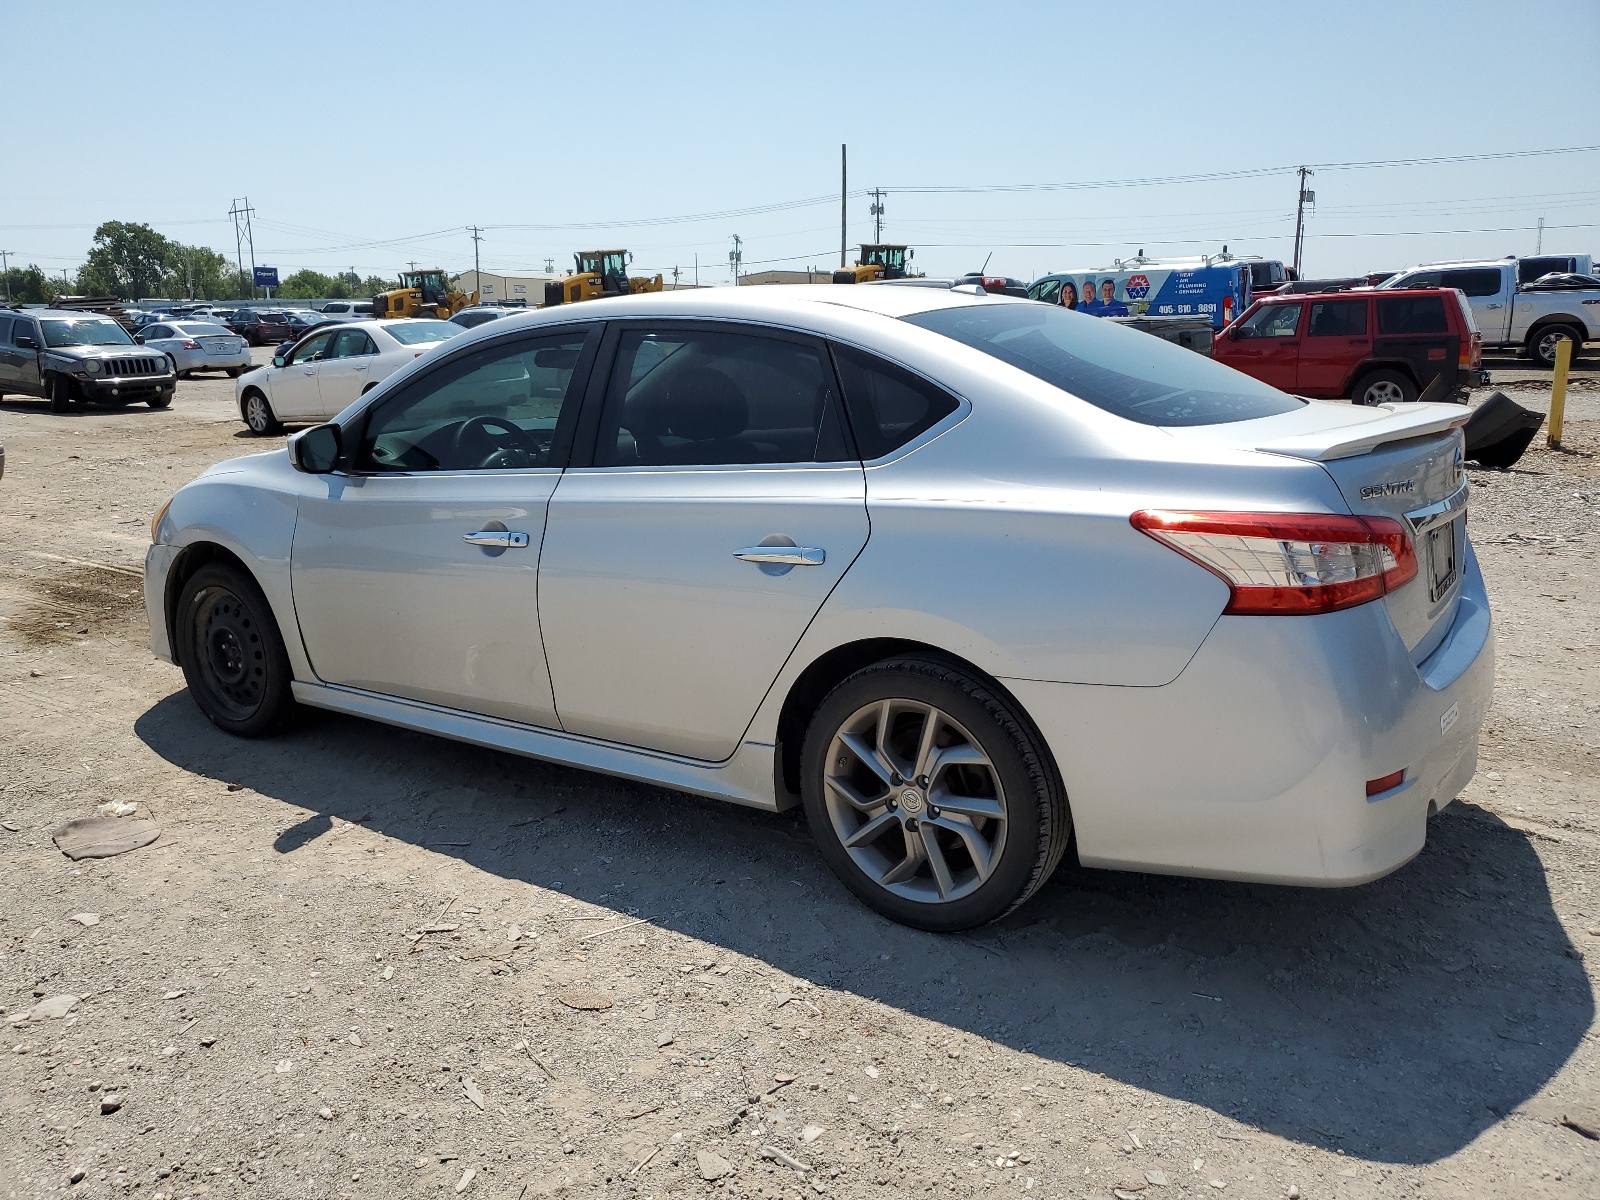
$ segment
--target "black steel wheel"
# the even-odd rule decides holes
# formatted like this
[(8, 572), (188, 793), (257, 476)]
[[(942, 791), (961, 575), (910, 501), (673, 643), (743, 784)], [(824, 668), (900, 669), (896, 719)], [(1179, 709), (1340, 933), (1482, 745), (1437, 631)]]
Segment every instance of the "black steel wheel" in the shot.
[(1068, 846), (1072, 823), (1063, 787), (1036, 731), (997, 690), (950, 662), (910, 657), (875, 663), (844, 680), (825, 698), (808, 726), (802, 757), (802, 803), (822, 855), (847, 887), (873, 909), (895, 921), (926, 930), (948, 932), (971, 928), (1002, 917), (1028, 899), (1054, 872)]
[(74, 406), (74, 389), (70, 378), (59, 372), (49, 374), (46, 389), (51, 413), (63, 414), (72, 410)]
[(253, 579), (233, 566), (207, 565), (195, 573), (182, 588), (174, 619), (175, 651), (193, 699), (204, 714), (221, 729), (239, 736), (257, 737), (277, 730), (296, 708), (290, 690), (292, 674), (283, 642), (265, 597)]

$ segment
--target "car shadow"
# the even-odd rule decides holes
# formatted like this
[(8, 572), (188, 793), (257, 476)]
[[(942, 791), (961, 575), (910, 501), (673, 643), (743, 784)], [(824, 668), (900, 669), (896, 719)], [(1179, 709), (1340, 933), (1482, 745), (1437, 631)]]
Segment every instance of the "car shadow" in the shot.
[(281, 738), (247, 743), (218, 732), (180, 691), (138, 718), (137, 735), (169, 763), (313, 812), (282, 827), (273, 849), (292, 855), (329, 830), (336, 816), (450, 856), (501, 878), (551, 888), (761, 960), (794, 976), (853, 993), (1016, 1049), (1098, 1072), (1305, 1144), (1390, 1163), (1429, 1163), (1456, 1152), (1542, 1088), (1577, 1048), (1595, 1016), (1590, 986), (1553, 910), (1542, 866), (1525, 835), (1471, 805), (1455, 805), (1434, 821), (1423, 855), (1383, 881), (1350, 890), (1295, 889), (1067, 868), (1012, 918), (969, 935), (939, 936), (899, 927), (864, 908), (831, 877), (797, 814), (767, 814), (330, 714), (316, 714)]

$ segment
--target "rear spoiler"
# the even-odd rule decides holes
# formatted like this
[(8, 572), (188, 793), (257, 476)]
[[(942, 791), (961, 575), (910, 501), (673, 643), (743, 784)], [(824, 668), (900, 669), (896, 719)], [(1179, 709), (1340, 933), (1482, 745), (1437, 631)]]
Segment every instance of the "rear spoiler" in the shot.
[(1356, 424), (1309, 433), (1293, 435), (1259, 445), (1259, 451), (1317, 461), (1328, 461), (1366, 454), (1385, 444), (1441, 434), (1465, 425), (1469, 415), (1459, 404), (1413, 404), (1381, 405), (1368, 410), (1373, 418)]

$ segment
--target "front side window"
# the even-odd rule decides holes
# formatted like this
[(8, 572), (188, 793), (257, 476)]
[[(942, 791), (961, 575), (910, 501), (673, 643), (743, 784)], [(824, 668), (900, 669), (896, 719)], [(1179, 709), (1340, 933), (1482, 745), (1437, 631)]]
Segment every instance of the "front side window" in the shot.
[(1367, 331), (1367, 301), (1363, 299), (1312, 303), (1308, 336), (1317, 337), (1345, 336), (1352, 337), (1364, 336)]
[(1110, 322), (1084, 320), (1057, 305), (997, 303), (946, 307), (903, 319), (982, 351), (1105, 411), (1140, 423), (1161, 426), (1207, 425), (1260, 418), (1297, 410), (1307, 403), (1166, 340)]
[(1301, 304), (1268, 304), (1258, 309), (1239, 324), (1238, 336), (1249, 338), (1285, 338), (1295, 336), (1300, 319)]
[(416, 472), (513, 469), (551, 466), (558, 421), (578, 403), (572, 383), (587, 337), (580, 331), (492, 346), (467, 355), (424, 376), (383, 403), (369, 419), (357, 458), (357, 470)]
[(603, 411), (594, 460), (596, 466), (730, 465), (843, 461), (852, 458), (846, 443), (831, 369), (820, 349), (814, 345), (755, 334), (698, 329), (632, 328), (622, 333)]
[(1428, 296), (1381, 298), (1377, 301), (1377, 321), (1379, 333), (1391, 335), (1416, 335), (1449, 333), (1449, 328), (1442, 296)]
[(851, 425), (863, 458), (869, 461), (885, 456), (921, 435), (960, 407), (955, 397), (933, 384), (897, 366), (850, 347), (836, 346), (834, 351), (846, 397)]
[(332, 334), (325, 333), (309, 338), (292, 351), (288, 361), (292, 364), (303, 364), (317, 361), (327, 358)]
[(1035, 285), (1029, 289), (1029, 297), (1036, 300), (1051, 304), (1058, 303), (1061, 290), (1061, 281), (1056, 279), (1050, 279)]
[(107, 318), (70, 320), (45, 320), (40, 322), (46, 346), (53, 347), (100, 345), (131, 345), (135, 344), (119, 323)]

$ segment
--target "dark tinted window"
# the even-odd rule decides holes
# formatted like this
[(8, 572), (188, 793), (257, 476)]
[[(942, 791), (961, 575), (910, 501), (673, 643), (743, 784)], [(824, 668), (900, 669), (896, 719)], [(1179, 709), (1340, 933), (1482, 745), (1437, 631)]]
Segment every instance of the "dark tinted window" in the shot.
[(1437, 287), (1441, 285), (1442, 271), (1421, 271), (1405, 275), (1389, 282), (1388, 287), (1393, 288), (1424, 288)]
[(1440, 287), (1461, 289), (1468, 297), (1496, 296), (1501, 290), (1502, 274), (1498, 269), (1480, 269), (1448, 270), (1440, 273)]
[(757, 335), (700, 329), (634, 328), (623, 332), (609, 383), (594, 460), (596, 466), (721, 465), (842, 461), (851, 457), (845, 442), (833, 374), (821, 350), (813, 345)]
[(1377, 303), (1378, 312), (1377, 319), (1379, 333), (1393, 335), (1410, 335), (1447, 333), (1449, 329), (1442, 296), (1437, 296), (1378, 298)]
[(165, 326), (158, 324), (154, 324), (146, 327), (141, 331), (147, 340), (152, 339), (164, 339), (171, 338), (173, 334), (172, 330)]
[(1557, 272), (1571, 272), (1575, 270), (1576, 264), (1573, 258), (1565, 256), (1544, 256), (1525, 258), (1518, 260), (1518, 283), (1529, 283), (1548, 273)]
[(585, 344), (584, 333), (568, 333), (489, 347), (450, 363), (406, 387), (379, 407), (368, 423), (358, 460), (358, 469), (372, 471), (504, 470), (551, 465), (552, 448), (561, 414), (576, 404), (572, 382)]
[(1364, 336), (1367, 331), (1367, 300), (1354, 300), (1312, 303), (1309, 336)]
[(0, 316), (0, 343), (9, 343), (13, 321), (11, 317)]
[(909, 442), (958, 409), (958, 401), (947, 392), (901, 368), (851, 347), (834, 347), (852, 426), (863, 459), (878, 459)]
[(960, 341), (1037, 377), (1086, 402), (1127, 419), (1150, 425), (1205, 425), (1258, 418), (1296, 410), (1305, 403), (1194, 352), (1149, 334), (1052, 306), (998, 302), (948, 308), (908, 317), (907, 321)]

